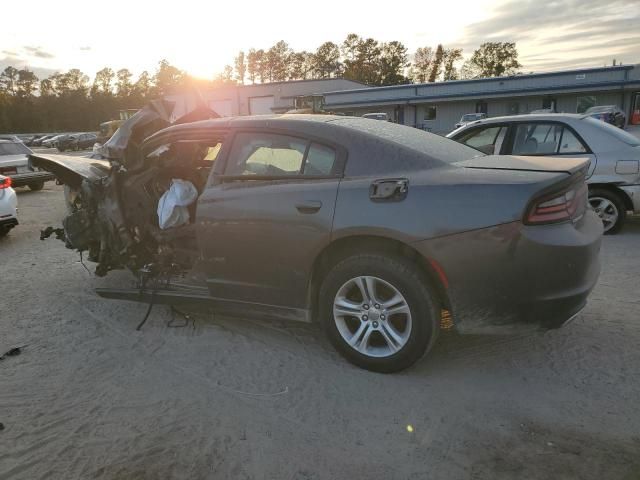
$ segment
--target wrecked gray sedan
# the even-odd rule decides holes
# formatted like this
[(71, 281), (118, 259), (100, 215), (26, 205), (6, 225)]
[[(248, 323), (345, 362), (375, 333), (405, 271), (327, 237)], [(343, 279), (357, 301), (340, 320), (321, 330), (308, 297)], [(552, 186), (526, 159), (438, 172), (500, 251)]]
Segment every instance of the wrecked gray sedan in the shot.
[(432, 347), (442, 327), (455, 327), (460, 333), (559, 327), (581, 310), (598, 277), (602, 223), (587, 206), (586, 159), (488, 156), (453, 141), (404, 126), (356, 118), (321, 115), (294, 115), (199, 119), (216, 116), (204, 108), (177, 120), (169, 102), (158, 102), (130, 119), (103, 149), (107, 160), (91, 160), (55, 155), (31, 155), (33, 165), (52, 171), (65, 186), (69, 212), (61, 229), (49, 229), (42, 236), (55, 232), (69, 247), (87, 253), (98, 275), (128, 267), (140, 281), (137, 289), (97, 289), (104, 297), (177, 305), (201, 305), (221, 312), (320, 322), (337, 350), (354, 364), (375, 371), (394, 372), (412, 365)]

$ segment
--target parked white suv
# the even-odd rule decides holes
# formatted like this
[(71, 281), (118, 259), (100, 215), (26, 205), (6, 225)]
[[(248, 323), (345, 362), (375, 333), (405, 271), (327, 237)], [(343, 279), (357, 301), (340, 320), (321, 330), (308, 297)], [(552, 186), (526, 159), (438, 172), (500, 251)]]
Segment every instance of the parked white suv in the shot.
[(640, 214), (640, 140), (627, 132), (587, 115), (569, 114), (539, 114), (531, 115), (497, 117), (478, 121), (455, 130), (446, 136), (488, 154), (589, 158), (590, 162), (587, 179), (589, 187), (589, 203), (603, 221), (605, 233), (616, 233), (622, 228), (628, 211)]
[(0, 175), (0, 237), (4, 236), (14, 227), (18, 224), (17, 215), (17, 197), (15, 192), (11, 186), (11, 178)]

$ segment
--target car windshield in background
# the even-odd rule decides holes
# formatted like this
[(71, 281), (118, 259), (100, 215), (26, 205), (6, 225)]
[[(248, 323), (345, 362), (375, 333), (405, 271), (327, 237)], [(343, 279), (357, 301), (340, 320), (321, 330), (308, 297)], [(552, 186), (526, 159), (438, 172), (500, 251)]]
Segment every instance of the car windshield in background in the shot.
[(591, 117), (586, 117), (581, 120), (589, 122), (603, 129), (606, 133), (627, 144), (633, 146), (640, 146), (640, 139), (639, 139), (627, 132), (610, 124), (597, 120)]
[(467, 115), (463, 115), (462, 120), (467, 122), (476, 120), (480, 118), (480, 116), (475, 114), (465, 114)]
[(588, 109), (585, 113), (587, 114), (608, 112), (614, 110), (614, 106), (595, 106), (597, 107), (592, 107)]
[(22, 154), (27, 155), (31, 153), (31, 150), (21, 143), (0, 143), (0, 155), (4, 156), (5, 155), (18, 155)]

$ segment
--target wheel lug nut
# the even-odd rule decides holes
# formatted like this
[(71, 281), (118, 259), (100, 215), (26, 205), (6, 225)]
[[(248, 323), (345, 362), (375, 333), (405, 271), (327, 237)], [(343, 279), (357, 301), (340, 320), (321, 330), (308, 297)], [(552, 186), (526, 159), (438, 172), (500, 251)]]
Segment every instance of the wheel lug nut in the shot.
[(383, 314), (381, 314), (380, 317), (381, 320), (385, 320), (385, 315)]
[(372, 324), (374, 328), (377, 328), (378, 326), (378, 322), (376, 321), (375, 320)]
[(375, 306), (376, 309), (379, 309), (380, 307), (380, 305), (376, 303)]
[(364, 304), (363, 307), (366, 311), (367, 310), (369, 309), (369, 305), (368, 304)]
[(365, 322), (366, 321), (368, 320), (368, 316), (367, 315), (363, 315), (362, 318)]

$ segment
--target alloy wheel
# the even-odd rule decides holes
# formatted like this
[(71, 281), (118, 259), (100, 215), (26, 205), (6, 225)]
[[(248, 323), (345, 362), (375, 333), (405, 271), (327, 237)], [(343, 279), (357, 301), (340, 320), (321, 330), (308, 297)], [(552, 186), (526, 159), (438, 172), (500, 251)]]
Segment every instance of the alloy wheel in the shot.
[(343, 339), (351, 348), (364, 355), (372, 357), (388, 357), (400, 351), (407, 343), (411, 334), (412, 320), (410, 308), (404, 296), (393, 285), (377, 277), (371, 276), (360, 276), (351, 279), (344, 283), (335, 296), (333, 308), (333, 316), (338, 330)]
[(619, 216), (618, 208), (616, 207), (615, 203), (608, 199), (603, 197), (594, 196), (589, 198), (589, 202), (591, 206), (596, 213), (602, 220), (605, 232), (614, 227), (618, 220)]

